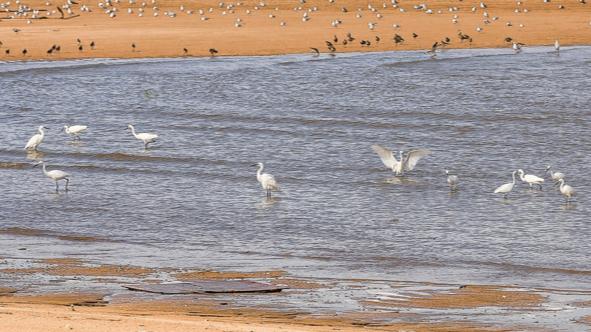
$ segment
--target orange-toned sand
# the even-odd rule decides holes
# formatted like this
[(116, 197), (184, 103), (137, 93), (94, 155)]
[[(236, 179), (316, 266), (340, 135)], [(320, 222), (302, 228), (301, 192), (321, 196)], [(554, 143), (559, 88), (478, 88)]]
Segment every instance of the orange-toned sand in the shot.
[(427, 297), (420, 297), (412, 298), (407, 301), (390, 301), (368, 302), (368, 304), (385, 305), (390, 305), (400, 307), (427, 308), (437, 308), (441, 309), (452, 308), (470, 308), (491, 306), (506, 307), (528, 307), (538, 305), (542, 303), (544, 299), (541, 295), (534, 293), (521, 291), (509, 290), (504, 287), (492, 286), (468, 286), (451, 292), (437, 293)]
[[(61, 332), (65, 331), (124, 332), (146, 331), (155, 332), (206, 331), (216, 332), (247, 331), (267, 332), (276, 331), (310, 332), (323, 331), (341, 331), (345, 332), (364, 331), (397, 331), (404, 330), (441, 332), (446, 331), (493, 331), (493, 329), (481, 328), (462, 323), (434, 324), (408, 323), (383, 326), (372, 326), (347, 319), (298, 317), (294, 315), (248, 310), (226, 310), (218, 309), (210, 305), (158, 302), (111, 305), (101, 307), (71, 306), (52, 304), (39, 304), (44, 301), (38, 301), (34, 304), (14, 301), (14, 297), (0, 298), (0, 324), (3, 332)], [(46, 296), (43, 300), (50, 301)], [(63, 297), (56, 294), (57, 298)]]
[[(225, 6), (233, 3), (234, 9), (220, 8), (218, 0), (156, 0), (159, 16), (154, 18), (151, 0), (138, 0), (132, 5), (127, 0), (113, 5), (118, 9), (116, 17), (111, 18), (96, 4), (101, 1), (80, 0), (80, 4), (87, 4), (93, 12), (80, 12), (80, 5), (73, 5), (73, 18), (59, 20), (59, 13), (53, 14), (46, 19), (36, 19), (27, 24), (27, 19), (0, 19), (0, 26), (0, 60), (63, 59), (105, 57), (127, 58), (132, 57), (172, 57), (183, 56), (185, 47), (189, 56), (205, 56), (210, 48), (216, 48), (220, 55), (264, 55), (309, 52), (311, 46), (327, 53), (326, 40), (332, 41), (335, 35), (338, 39), (335, 45), (338, 52), (392, 50), (429, 49), (433, 43), (449, 36), (451, 43), (447, 48), (484, 47), (509, 47), (506, 36), (528, 45), (551, 45), (558, 38), (563, 45), (591, 44), (591, 4), (581, 4), (576, 1), (554, 0), (548, 3), (524, 0), (518, 7), (515, 0), (485, 1), (489, 8), (483, 9), (478, 6), (481, 0), (445, 0), (399, 1), (399, 7), (406, 9), (404, 13), (392, 6), (390, 0), (333, 0), (307, 0), (303, 5), (298, 1), (274, 0), (223, 1)], [(45, 6), (46, 0), (22, 0), (33, 9), (53, 9), (66, 2), (50, 0), (51, 6)], [(412, 8), (419, 3), (426, 3), (434, 14), (429, 14)], [(460, 43), (458, 36), (459, 31), (472, 36), (473, 42)], [(357, 39), (345, 46), (342, 40), (349, 31)], [(309, 13), (310, 21), (302, 22), (303, 12), (314, 7), (318, 9)], [(396, 32), (406, 40), (396, 46), (392, 38)], [(142, 1), (147, 2), (143, 18), (138, 16), (138, 9)], [(53, 44), (60, 45), (62, 51), (46, 54)], [(371, 47), (362, 47), (359, 42), (363, 39), (371, 41)], [(208, 20), (201, 20), (198, 9), (203, 9)], [(331, 22), (337, 19), (343, 22), (337, 27), (332, 27)], [(177, 16), (173, 19), (164, 14), (172, 10)], [(233, 26), (239, 17), (242, 21), (242, 27)], [(370, 22), (378, 24), (372, 32), (368, 26)], [(458, 15), (458, 24), (452, 23), (453, 15)], [(485, 24), (485, 10), (491, 24)], [(460, 11), (450, 12), (449, 7), (457, 7)], [(253, 9), (261, 1), (266, 6)], [(95, 49), (91, 50), (90, 41), (95, 41)], [(375, 11), (368, 10), (368, 4), (372, 5)], [(481, 27), (484, 31), (476, 32), (477, 27)], [(380, 36), (380, 42), (376, 42), (375, 36)], [(188, 9), (194, 11), (191, 15), (187, 14)], [(14, 1), (10, 9), (16, 9)], [(133, 14), (126, 13), (132, 7)], [(26, 47), (27, 55), (21, 55)], [(182, 4), (185, 12), (179, 11)], [(4, 54), (8, 48), (11, 54)], [(14, 27), (21, 31), (13, 32)], [(419, 36), (413, 39), (412, 33)], [(474, 13), (472, 7), (478, 7)]]
[(57, 258), (53, 259), (46, 259), (39, 261), (47, 266), (26, 268), (12, 268), (0, 269), (0, 273), (11, 274), (24, 274), (41, 273), (49, 275), (62, 276), (82, 276), (105, 277), (111, 276), (132, 277), (144, 277), (154, 272), (154, 270), (149, 268), (124, 265), (102, 264), (88, 264), (81, 260), (68, 258)]

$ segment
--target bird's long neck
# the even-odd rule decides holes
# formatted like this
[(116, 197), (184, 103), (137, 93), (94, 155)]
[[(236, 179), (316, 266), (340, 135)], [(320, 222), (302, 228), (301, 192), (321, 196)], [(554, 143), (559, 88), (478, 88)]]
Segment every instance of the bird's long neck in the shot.
[(524, 181), (525, 181), (524, 174), (525, 173), (521, 172), (519, 174), (521, 180)]
[(515, 184), (516, 183), (516, 179), (515, 174), (517, 173), (513, 172), (512, 175), (512, 183)]
[(46, 171), (46, 167), (45, 163), (42, 163), (42, 169), (44, 174), (47, 175), (48, 172)]
[(44, 132), (43, 128), (39, 128), (38, 131), (42, 138), (43, 136), (44, 138)]
[(134, 136), (135, 137), (137, 138), (137, 135), (134, 127), (132, 126), (130, 126), (132, 133)]
[(257, 180), (261, 181), (260, 180), (260, 178), (264, 168), (264, 165), (260, 164), (262, 165), (259, 165), (259, 167), (257, 171)]
[(562, 190), (565, 184), (564, 180), (561, 179), (560, 182), (560, 188), (559, 186), (560, 190)]

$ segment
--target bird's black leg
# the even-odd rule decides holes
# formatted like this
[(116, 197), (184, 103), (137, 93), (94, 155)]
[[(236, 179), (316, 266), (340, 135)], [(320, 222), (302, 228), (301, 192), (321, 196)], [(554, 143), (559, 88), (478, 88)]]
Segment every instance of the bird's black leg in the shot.
[(59, 188), (58, 181), (55, 181), (56, 187), (55, 192), (56, 190), (56, 194), (59, 190)]
[(66, 192), (69, 191), (68, 187), (69, 181), (69, 179), (68, 178), (64, 179), (66, 180), (66, 184), (65, 189)]

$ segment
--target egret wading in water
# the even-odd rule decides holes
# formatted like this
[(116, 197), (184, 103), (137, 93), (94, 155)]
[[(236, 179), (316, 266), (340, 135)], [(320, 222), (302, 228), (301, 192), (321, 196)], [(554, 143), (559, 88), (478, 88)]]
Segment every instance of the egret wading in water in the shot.
[(264, 164), (262, 163), (259, 163), (251, 165), (253, 166), (257, 166), (258, 167), (257, 174), (257, 180), (261, 185), (261, 186), (266, 192), (267, 197), (271, 197), (271, 192), (274, 191), (278, 191), (279, 189), (278, 185), (273, 175), (272, 175), (268, 173), (263, 173), (264, 168)]
[(450, 187), (450, 191), (453, 192), (457, 191), (458, 189), (459, 180), (458, 176), (454, 175), (451, 175), (448, 170), (445, 170), (445, 174), (447, 175), (447, 182)]
[(567, 204), (570, 203), (571, 198), (576, 195), (576, 193), (574, 189), (569, 185), (565, 184), (565, 180), (563, 179), (558, 180), (558, 182), (560, 185), (560, 191), (563, 196), (565, 196), (565, 197)]
[(519, 169), (518, 172), (520, 176), (521, 181), (524, 182), (528, 183), (530, 188), (533, 188), (533, 185), (538, 185), (540, 190), (542, 190), (542, 183), (544, 183), (544, 179), (532, 174), (525, 174), (525, 172), (521, 169)]
[(133, 136), (137, 139), (142, 141), (144, 144), (144, 148), (148, 150), (148, 144), (153, 143), (155, 142), (158, 137), (158, 135), (151, 133), (136, 133), (135, 129), (133, 125), (129, 124), (128, 127), (132, 132)]
[(399, 151), (399, 156), (400, 160), (397, 160), (392, 151), (386, 148), (379, 145), (372, 145), (371, 147), (373, 151), (377, 153), (380, 158), (385, 166), (391, 169), (398, 176), (403, 175), (404, 171), (412, 171), (415, 167), (418, 161), (422, 158), (430, 154), (430, 150), (424, 149), (414, 149), (407, 152)]
[(29, 140), (25, 147), (25, 150), (32, 150), (37, 151), (39, 145), (43, 142), (45, 134), (44, 129), (49, 129), (43, 126), (39, 126), (38, 129), (38, 133), (32, 136)]
[(64, 131), (68, 134), (72, 136), (77, 140), (81, 139), (80, 138), (80, 134), (85, 131), (88, 127), (84, 125), (82, 125), (66, 126), (68, 125), (64, 126)]
[(65, 191), (68, 191), (69, 178), (70, 176), (69, 174), (60, 170), (55, 170), (47, 171), (46, 169), (46, 165), (44, 161), (41, 161), (37, 163), (32, 167), (35, 167), (39, 165), (42, 165), (42, 169), (44, 174), (51, 179), (55, 181), (56, 189), (55, 188), (56, 192), (59, 192), (59, 188), (58, 181), (62, 180), (66, 180)]
[(516, 175), (517, 171), (513, 171), (512, 174), (512, 182), (504, 184), (495, 189), (494, 193), (497, 194), (503, 194), (504, 198), (506, 199), (508, 198), (508, 194), (512, 191), (514, 186), (516, 182)]
[(564, 173), (558, 172), (554, 172), (551, 170), (551, 166), (550, 165), (546, 167), (546, 171), (554, 182), (558, 182), (560, 179), (564, 179), (565, 177)]

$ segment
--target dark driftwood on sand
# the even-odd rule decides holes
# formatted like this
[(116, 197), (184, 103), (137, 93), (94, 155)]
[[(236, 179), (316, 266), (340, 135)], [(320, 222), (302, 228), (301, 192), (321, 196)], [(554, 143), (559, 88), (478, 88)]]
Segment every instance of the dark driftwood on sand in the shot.
[(122, 286), (130, 290), (164, 294), (187, 294), (210, 293), (262, 293), (279, 292), (286, 288), (260, 282), (237, 280), (229, 280), (221, 281), (214, 280), (210, 281), (199, 281), (187, 283), (150, 284), (126, 285)]

